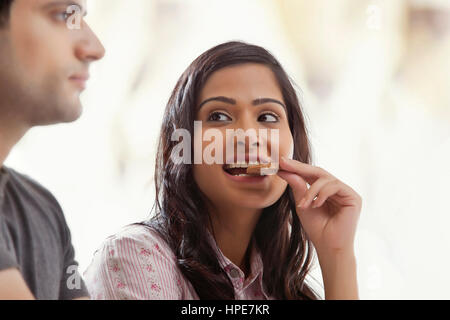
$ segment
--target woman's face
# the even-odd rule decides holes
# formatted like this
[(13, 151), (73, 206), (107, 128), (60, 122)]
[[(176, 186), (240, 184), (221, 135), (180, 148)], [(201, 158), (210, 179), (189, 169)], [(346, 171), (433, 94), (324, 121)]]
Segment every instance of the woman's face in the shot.
[[(274, 162), (278, 163), (281, 156), (292, 157), (293, 147), (293, 140), (289, 125), (284, 99), (275, 76), (271, 69), (261, 64), (248, 63), (224, 68), (217, 71), (211, 75), (200, 93), (197, 107), (196, 120), (202, 122), (203, 137), (211, 129), (215, 129), (222, 141), (221, 145), (223, 157), (221, 163), (206, 164), (203, 157), (202, 164), (195, 164), (193, 171), (195, 180), (200, 189), (216, 207), (240, 207), (248, 209), (263, 209), (275, 203), (281, 196), (287, 187), (287, 183), (276, 175), (254, 178), (235, 176), (225, 170), (224, 164), (230, 163), (230, 149), (234, 149), (231, 161), (237, 164), (238, 142), (236, 138), (230, 139), (230, 134), (227, 130), (243, 130), (254, 129), (256, 134), (253, 139), (245, 138), (245, 154), (242, 155), (247, 163), (255, 158), (249, 158), (249, 154), (257, 154), (256, 150), (260, 150), (257, 162), (263, 162), (270, 158)], [(203, 156), (206, 148), (215, 141), (203, 141), (201, 149)], [(272, 130), (278, 131), (279, 139), (272, 135)], [(268, 135), (260, 134), (260, 129), (265, 129)], [(200, 133), (196, 131), (197, 139)], [(207, 155), (211, 148), (206, 150)], [(210, 153), (215, 157), (215, 152)]]

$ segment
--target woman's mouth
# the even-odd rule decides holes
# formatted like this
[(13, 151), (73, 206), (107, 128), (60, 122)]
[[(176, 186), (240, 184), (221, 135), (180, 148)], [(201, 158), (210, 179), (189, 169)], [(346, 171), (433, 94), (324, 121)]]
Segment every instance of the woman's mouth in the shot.
[(248, 164), (232, 164), (228, 165), (224, 165), (223, 167), (224, 171), (233, 176), (250, 176), (247, 172)]
[[(226, 176), (232, 180), (237, 182), (258, 183), (262, 182), (268, 178), (268, 174), (264, 174), (264, 170), (270, 170), (270, 164), (266, 164), (254, 163), (251, 164), (247, 163), (240, 164), (226, 164), (222, 166)], [(269, 173), (274, 174), (273, 171)]]
[(278, 167), (270, 163), (244, 163), (240, 164), (225, 164), (222, 169), (229, 174), (235, 176), (260, 176), (273, 175), (277, 173)]

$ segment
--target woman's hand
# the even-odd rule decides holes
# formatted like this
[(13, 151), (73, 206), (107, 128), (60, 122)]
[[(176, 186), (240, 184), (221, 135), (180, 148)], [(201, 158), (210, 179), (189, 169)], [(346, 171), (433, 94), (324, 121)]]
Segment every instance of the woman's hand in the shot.
[[(332, 254), (342, 252), (353, 252), (354, 237), (362, 205), (362, 199), (352, 188), (345, 184), (323, 169), (293, 160), (282, 158), (280, 165), (280, 170), (277, 175), (287, 181), (289, 185), (292, 189), (297, 206), (297, 213), (305, 231), (317, 250), (318, 256)], [(310, 186), (308, 190), (307, 182)]]

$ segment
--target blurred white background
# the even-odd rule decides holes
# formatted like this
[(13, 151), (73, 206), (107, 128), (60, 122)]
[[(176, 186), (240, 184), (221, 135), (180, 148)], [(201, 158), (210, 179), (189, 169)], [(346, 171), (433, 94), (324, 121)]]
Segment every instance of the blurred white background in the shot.
[[(364, 201), (356, 242), (360, 296), (364, 299), (450, 299), (447, 288), (450, 284), (450, 212), (448, 205), (450, 174), (450, 1), (332, 0), (227, 0), (89, 0), (87, 20), (108, 50), (104, 60), (93, 65), (88, 90), (83, 94), (84, 116), (74, 124), (33, 129), (12, 152), (6, 164), (33, 177), (53, 192), (63, 207), (72, 235), (81, 272), (87, 268), (94, 252), (106, 237), (118, 231), (122, 226), (148, 218), (153, 202), (153, 177), (155, 152), (163, 110), (177, 79), (193, 59), (214, 45), (230, 40), (242, 40), (266, 47), (279, 59), (300, 88), (313, 146), (314, 164), (320, 165), (362, 194)], [(321, 280), (318, 266), (312, 275)]]

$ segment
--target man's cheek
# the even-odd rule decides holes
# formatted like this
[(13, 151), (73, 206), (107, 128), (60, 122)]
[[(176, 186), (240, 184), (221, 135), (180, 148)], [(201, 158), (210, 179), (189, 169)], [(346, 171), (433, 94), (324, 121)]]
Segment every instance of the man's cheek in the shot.
[(34, 23), (31, 19), (30, 21), (17, 24), (11, 27), (11, 39), (14, 56), (19, 63), (25, 68), (31, 71), (38, 67), (42, 62), (42, 58), (46, 59), (42, 55), (42, 47), (48, 40), (39, 23)]

